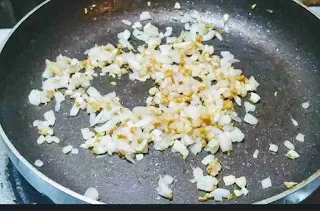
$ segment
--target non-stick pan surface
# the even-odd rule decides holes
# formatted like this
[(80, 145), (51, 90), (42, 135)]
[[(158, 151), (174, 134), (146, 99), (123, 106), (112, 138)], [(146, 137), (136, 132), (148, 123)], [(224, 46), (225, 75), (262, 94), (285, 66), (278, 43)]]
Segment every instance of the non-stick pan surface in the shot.
[[(151, 22), (162, 29), (171, 25), (176, 33), (181, 32), (182, 24), (171, 19), (180, 15), (173, 9), (174, 1), (152, 1), (151, 7), (147, 7), (147, 1), (131, 1), (127, 0), (105, 1), (94, 0), (62, 1), (57, 0), (49, 2), (24, 21), (7, 42), (0, 56), (0, 122), (7, 136), (20, 153), (32, 164), (37, 159), (44, 161), (44, 166), (39, 170), (54, 181), (82, 195), (88, 187), (97, 187), (101, 196), (101, 201), (108, 203), (169, 203), (167, 199), (159, 198), (156, 191), (159, 175), (168, 174), (176, 178), (173, 187), (174, 199), (171, 203), (199, 203), (198, 197), (202, 195), (189, 181), (192, 177), (192, 167), (202, 166), (200, 162), (205, 153), (195, 156), (189, 156), (185, 162), (180, 156), (168, 150), (162, 153), (151, 149), (145, 159), (134, 165), (115, 156), (105, 156), (97, 157), (87, 150), (80, 149), (79, 155), (64, 155), (61, 148), (69, 144), (78, 147), (83, 143), (80, 129), (88, 126), (88, 117), (83, 111), (76, 117), (69, 117), (68, 113), (72, 105), (70, 101), (65, 102), (57, 115), (57, 120), (54, 130), (62, 142), (58, 145), (37, 145), (37, 129), (32, 126), (32, 121), (43, 118), (43, 113), (54, 107), (54, 102), (38, 107), (30, 105), (27, 98), (30, 90), (41, 87), (41, 75), (45, 67), (45, 59), (54, 60), (59, 54), (84, 59), (83, 52), (96, 44), (116, 43), (118, 33), (127, 27), (120, 20), (127, 19), (133, 22), (137, 20), (142, 11), (150, 11), (154, 18)], [(261, 122), (255, 127), (243, 124), (238, 125), (246, 135), (244, 142), (236, 145), (230, 156), (220, 153), (216, 155), (222, 162), (223, 169), (219, 177), (230, 174), (247, 177), (249, 194), (240, 198), (223, 203), (251, 203), (265, 199), (285, 191), (284, 181), (293, 181), (300, 182), (306, 179), (320, 168), (319, 146), (320, 134), (319, 102), (320, 98), (320, 22), (317, 18), (295, 2), (272, 0), (266, 1), (232, 0), (189, 1), (179, 0), (184, 11), (198, 10), (206, 21), (221, 26), (223, 13), (228, 13), (230, 17), (229, 25), (230, 33), (224, 35), (224, 41), (213, 40), (216, 51), (229, 50), (242, 61), (235, 66), (242, 69), (246, 75), (253, 75), (261, 84), (257, 92), (262, 98), (255, 113)], [(115, 88), (111, 86), (108, 77), (94, 79), (93, 85), (104, 94), (114, 91), (119, 95), (124, 105), (131, 108), (135, 106), (144, 104), (151, 81), (146, 83), (133, 82), (123, 77)], [(286, 150), (282, 143), (286, 140), (293, 141), (301, 157), (293, 161), (285, 157)], [(263, 190), (259, 181), (270, 176), (273, 185), (270, 189)], [(279, 152), (272, 155), (268, 149), (270, 142), (279, 145)], [(304, 143), (294, 141), (295, 136), (300, 132), (306, 135)], [(96, 3), (96, 8), (85, 16), (84, 8)], [(301, 109), (301, 102), (310, 101), (311, 106), (308, 110)], [(256, 149), (260, 150), (258, 160), (251, 156)], [(291, 116), (299, 122), (298, 128), (292, 125)], [(251, 7), (255, 2), (257, 6), (253, 11)], [(239, 112), (243, 115), (243, 108), (239, 108)], [(266, 10), (273, 10), (272, 14)]]

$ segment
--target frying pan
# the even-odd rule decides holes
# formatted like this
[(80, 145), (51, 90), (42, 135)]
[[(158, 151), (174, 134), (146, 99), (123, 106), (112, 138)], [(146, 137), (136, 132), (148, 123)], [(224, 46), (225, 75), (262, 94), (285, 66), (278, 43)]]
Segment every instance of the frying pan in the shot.
[[(48, 196), (56, 203), (98, 203), (82, 196), (88, 187), (96, 187), (99, 191), (102, 203), (200, 203), (197, 198), (202, 195), (189, 181), (192, 177), (192, 167), (201, 166), (200, 162), (205, 153), (195, 156), (189, 156), (186, 161), (169, 149), (162, 153), (151, 149), (148, 155), (140, 162), (134, 165), (115, 156), (94, 156), (91, 152), (81, 149), (79, 155), (66, 155), (62, 153), (62, 148), (67, 145), (79, 146), (83, 141), (79, 129), (89, 126), (86, 113), (81, 113), (76, 117), (69, 117), (68, 113), (72, 105), (72, 101), (65, 102), (60, 112), (56, 114), (57, 120), (54, 130), (62, 142), (58, 145), (37, 145), (37, 130), (31, 126), (34, 120), (43, 118), (43, 113), (54, 108), (54, 101), (46, 106), (35, 107), (29, 104), (27, 98), (31, 90), (41, 87), (41, 75), (45, 67), (45, 59), (53, 60), (60, 54), (84, 60), (84, 51), (97, 44), (115, 43), (119, 32), (127, 28), (120, 20), (136, 21), (142, 11), (150, 11), (154, 18), (151, 22), (163, 30), (167, 26), (173, 26), (175, 34), (182, 30), (182, 24), (171, 20), (180, 14), (173, 9), (174, 1), (153, 1), (150, 8), (144, 0), (135, 1), (123, 0), (109, 1), (95, 0), (62, 1), (56, 0), (45, 2), (30, 13), (17, 25), (2, 50), (0, 58), (0, 74), (1, 96), (0, 109), (1, 135), (8, 147), (10, 158), (27, 180), (38, 190)], [(230, 157), (220, 152), (216, 155), (222, 162), (223, 169), (220, 175), (247, 176), (249, 195), (222, 203), (269, 203), (287, 195), (318, 178), (320, 166), (319, 145), (320, 135), (319, 107), (320, 75), (320, 22), (314, 15), (294, 1), (262, 0), (212, 0), (190, 1), (180, 0), (183, 10), (189, 12), (195, 9), (200, 12), (203, 19), (218, 26), (222, 24), (222, 15), (228, 13), (231, 17), (229, 23), (230, 32), (224, 35), (224, 41), (213, 40), (210, 44), (214, 45), (217, 53), (222, 50), (230, 50), (241, 62), (235, 66), (242, 69), (245, 75), (252, 75), (261, 83), (258, 92), (263, 99), (257, 106), (258, 125), (254, 127), (243, 124), (238, 125), (245, 134), (245, 141), (236, 145)], [(115, 90), (124, 105), (130, 108), (144, 104), (151, 81), (144, 83), (133, 82), (124, 77), (118, 81), (117, 87), (111, 87), (108, 77), (98, 78), (93, 80), (93, 85), (104, 94)], [(173, 186), (174, 198), (172, 202), (157, 196), (156, 188), (159, 175), (168, 174), (176, 177)], [(286, 150), (282, 143), (286, 140), (292, 140), (301, 158), (292, 161), (285, 157)], [(270, 176), (273, 186), (263, 190), (259, 181)], [(295, 189), (286, 190), (283, 181), (295, 181), (300, 183)], [(270, 143), (278, 144), (279, 150), (277, 154), (271, 154), (268, 149)], [(295, 141), (294, 137), (300, 132), (306, 135), (304, 143)], [(37, 158), (45, 162), (42, 168), (36, 169), (32, 165)], [(301, 102), (310, 101), (311, 107), (305, 110), (301, 108)], [(98, 5), (86, 15), (83, 9), (93, 4)], [(256, 149), (261, 150), (257, 160), (251, 156)], [(299, 122), (298, 128), (292, 125), (291, 116)], [(257, 6), (253, 11), (251, 7), (254, 2)], [(240, 114), (244, 116), (243, 109), (238, 109)], [(213, 200), (205, 203), (215, 203)], [(276, 91), (278, 96), (273, 96)]]

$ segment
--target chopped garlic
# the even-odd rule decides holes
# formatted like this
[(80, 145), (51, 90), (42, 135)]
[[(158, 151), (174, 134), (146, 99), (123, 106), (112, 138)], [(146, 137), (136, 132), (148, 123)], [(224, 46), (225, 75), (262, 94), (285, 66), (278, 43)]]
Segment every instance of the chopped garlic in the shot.
[(300, 142), (304, 142), (305, 135), (300, 133), (296, 136), (296, 140)]
[(234, 175), (228, 175), (230, 176), (225, 176), (224, 175), (223, 180), (225, 184), (225, 186), (229, 186), (234, 184), (236, 181), (236, 179)]
[(269, 150), (273, 152), (277, 152), (278, 150), (278, 146), (274, 144), (269, 144)]
[(293, 182), (284, 182), (284, 185), (289, 189), (297, 185), (299, 183)]
[(270, 177), (267, 178), (261, 181), (262, 188), (265, 189), (271, 187), (272, 185)]
[(298, 153), (296, 151), (292, 150), (291, 150), (287, 152), (286, 156), (291, 159), (293, 160), (299, 157), (300, 157)]
[(35, 161), (34, 165), (38, 167), (41, 167), (45, 164), (40, 160), (39, 159)]

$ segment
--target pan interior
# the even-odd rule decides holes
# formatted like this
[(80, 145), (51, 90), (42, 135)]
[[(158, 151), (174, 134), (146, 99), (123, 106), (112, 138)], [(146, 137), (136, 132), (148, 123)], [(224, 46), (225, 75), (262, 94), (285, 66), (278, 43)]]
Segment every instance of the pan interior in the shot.
[[(95, 187), (99, 190), (101, 201), (108, 203), (199, 203), (198, 197), (202, 195), (189, 181), (192, 177), (192, 167), (203, 167), (200, 162), (205, 153), (195, 156), (189, 156), (185, 163), (180, 156), (168, 150), (162, 153), (151, 149), (142, 161), (134, 165), (115, 156), (103, 156), (97, 157), (79, 147), (83, 142), (80, 129), (88, 126), (88, 116), (83, 112), (72, 118), (67, 115), (72, 106), (71, 101), (65, 102), (57, 115), (57, 120), (54, 131), (61, 140), (60, 145), (36, 145), (37, 130), (31, 126), (34, 120), (43, 119), (43, 113), (54, 108), (54, 101), (46, 106), (35, 107), (29, 104), (27, 98), (30, 91), (41, 87), (41, 75), (45, 67), (45, 59), (53, 60), (60, 54), (80, 59), (84, 58), (83, 52), (97, 44), (116, 43), (118, 33), (128, 27), (121, 22), (124, 19), (136, 22), (142, 11), (150, 11), (154, 18), (151, 23), (163, 30), (167, 26), (172, 26), (176, 35), (182, 30), (182, 24), (171, 19), (179, 16), (179, 12), (173, 9), (174, 1), (151, 1), (151, 6), (147, 7), (147, 1), (131, 1), (127, 0), (107, 1), (98, 1), (78, 0), (76, 5), (70, 1), (52, 1), (36, 12), (20, 26), (7, 43), (0, 57), (0, 82), (1, 89), (0, 116), (1, 124), (8, 137), (21, 154), (31, 163), (40, 158), (46, 164), (39, 170), (50, 178), (68, 188), (81, 194), (89, 187)], [(266, 1), (225, 0), (195, 1), (180, 1), (183, 11), (190, 12), (194, 9), (201, 13), (203, 19), (218, 26), (222, 25), (222, 15), (226, 13), (230, 15), (229, 27), (231, 32), (225, 34), (222, 42), (215, 40), (211, 42), (217, 51), (228, 50), (241, 61), (234, 66), (243, 70), (245, 75), (254, 76), (260, 84), (258, 93), (262, 98), (255, 114), (260, 122), (255, 128), (244, 124), (239, 126), (246, 135), (244, 142), (236, 145), (233, 152), (228, 156), (219, 152), (217, 156), (222, 162), (223, 169), (220, 175), (247, 176), (249, 195), (224, 203), (249, 203), (268, 198), (285, 190), (283, 181), (292, 181), (301, 182), (320, 168), (319, 150), (320, 128), (319, 114), (320, 66), (320, 32), (319, 21), (311, 14), (294, 2)], [(115, 90), (125, 106), (130, 108), (144, 104), (152, 80), (145, 83), (133, 82), (124, 76), (115, 87), (110, 86), (111, 79), (106, 76), (97, 79), (92, 83), (103, 95)], [(156, 188), (159, 175), (168, 174), (176, 177), (173, 186), (174, 200), (170, 202), (157, 196)], [(284, 155), (287, 151), (283, 145), (285, 139), (295, 143), (300, 158), (294, 161), (288, 159)], [(79, 155), (64, 155), (61, 148), (70, 144), (80, 149)], [(262, 190), (260, 181), (270, 175), (273, 186), (266, 190)], [(270, 143), (278, 144), (279, 150), (277, 154), (271, 154), (268, 149)], [(299, 132), (306, 135), (305, 142), (301, 143), (294, 140)], [(84, 8), (96, 3), (96, 8), (85, 15)], [(302, 109), (301, 103), (310, 101), (311, 107), (306, 110)], [(290, 121), (291, 116), (299, 122), (299, 127), (294, 127)], [(258, 160), (251, 156), (256, 149), (260, 150)], [(239, 113), (244, 116), (244, 108), (239, 108)], [(250, 9), (253, 3), (257, 4), (255, 10)], [(266, 10), (273, 10), (272, 14)], [(228, 188), (232, 192), (234, 187)]]

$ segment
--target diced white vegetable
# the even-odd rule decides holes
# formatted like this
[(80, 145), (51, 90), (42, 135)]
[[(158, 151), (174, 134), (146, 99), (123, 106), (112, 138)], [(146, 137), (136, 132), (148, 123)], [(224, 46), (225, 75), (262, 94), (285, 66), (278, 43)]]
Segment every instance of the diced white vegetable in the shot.
[(89, 128), (82, 128), (81, 131), (82, 135), (85, 140), (88, 140), (94, 137), (96, 135), (94, 133), (89, 130)]
[(270, 177), (267, 177), (267, 178), (261, 181), (262, 188), (265, 189), (271, 187), (272, 185)]
[(297, 185), (299, 183), (295, 182), (284, 182), (284, 185), (289, 189)]
[(254, 112), (256, 108), (256, 106), (248, 102), (244, 102), (244, 105), (246, 113), (250, 112)]
[(148, 20), (152, 19), (152, 17), (149, 12), (145, 11), (140, 14), (140, 19), (141, 21)]
[(221, 150), (223, 152), (231, 151), (232, 149), (232, 142), (230, 138), (231, 137), (229, 137), (224, 133), (220, 133), (218, 136), (219, 141)]
[(41, 137), (40, 135), (38, 139), (37, 140), (37, 144), (41, 145), (42, 144), (46, 141), (45, 137), (41, 135)]
[(234, 193), (236, 197), (239, 197), (243, 195), (242, 191), (240, 190), (234, 190)]
[(45, 120), (49, 123), (49, 125), (53, 126), (55, 124), (56, 118), (53, 110), (51, 110), (49, 111), (45, 113), (44, 112), (44, 116)]
[(293, 160), (299, 157), (300, 157), (298, 153), (297, 152), (293, 150), (289, 150), (286, 155), (287, 157)]
[(224, 13), (223, 18), (224, 23), (228, 22), (229, 18), (229, 14), (225, 14)]
[(249, 124), (254, 125), (258, 124), (258, 119), (252, 115), (248, 113), (247, 112), (244, 118), (244, 121)]
[(41, 160), (37, 159), (34, 164), (34, 165), (38, 167), (42, 167), (44, 164)]
[(209, 194), (213, 197), (214, 197), (214, 200), (218, 201), (222, 201), (222, 198), (226, 198), (227, 199), (231, 193), (230, 192), (229, 190), (220, 188), (218, 188), (216, 189)]
[(273, 152), (277, 152), (278, 150), (278, 146), (274, 144), (269, 144), (269, 150)]
[(296, 140), (300, 142), (304, 142), (305, 135), (300, 133), (296, 136)]
[(171, 185), (173, 181), (173, 178), (169, 175), (165, 175), (164, 177), (160, 176), (160, 178), (158, 182), (158, 186), (157, 189), (156, 189), (159, 195), (169, 199), (172, 200), (173, 198), (173, 193), (171, 189), (169, 187), (170, 183)]
[(259, 150), (256, 149), (253, 154), (253, 158), (257, 158), (259, 153)]
[(79, 154), (79, 149), (75, 148), (72, 148), (71, 153), (72, 154)]
[(244, 194), (242, 195), (247, 195), (249, 192), (245, 187), (241, 189), (241, 192)]
[(298, 123), (295, 119), (291, 118), (292, 123), (294, 126), (298, 126)]
[(93, 187), (91, 187), (87, 189), (84, 195), (84, 196), (94, 200), (98, 200), (99, 198), (99, 194), (97, 189)]
[(284, 143), (285, 147), (289, 149), (290, 150), (295, 150), (295, 147), (291, 142), (286, 140)]
[(87, 94), (88, 93), (90, 97), (97, 98), (101, 98), (102, 96), (98, 90), (91, 86), (91, 88), (90, 86), (87, 90)]
[(234, 175), (228, 175), (230, 176), (225, 176), (224, 175), (223, 180), (225, 184), (225, 186), (229, 186), (234, 184), (236, 181), (236, 179)]
[(172, 147), (172, 152), (179, 152), (183, 157), (183, 159), (186, 159), (189, 153), (189, 152), (186, 146), (183, 145), (180, 141), (176, 140), (175, 142), (174, 140), (174, 143)]
[(150, 8), (151, 5), (151, 2), (148, 1), (147, 4)]
[(236, 179), (236, 183), (239, 188), (244, 188), (246, 186), (247, 182), (246, 178), (243, 176), (241, 177), (240, 177)]
[(65, 155), (66, 154), (67, 154), (72, 151), (73, 147), (70, 145), (66, 146), (62, 149), (62, 151)]
[(206, 166), (212, 162), (215, 158), (214, 155), (210, 154), (206, 156), (201, 162), (202, 164)]
[(174, 6), (174, 9), (181, 9), (180, 3), (176, 2)]
[(36, 105), (36, 106), (40, 105), (41, 101), (41, 92), (38, 90), (32, 90), (29, 95), (28, 97), (29, 101), (32, 105)]
[(130, 26), (132, 23), (128, 20), (122, 20), (122, 22), (126, 25)]
[(201, 143), (202, 142), (198, 141), (190, 147), (190, 151), (195, 155), (197, 155), (200, 151), (201, 153), (202, 148)]
[(200, 178), (197, 182), (197, 189), (208, 192), (211, 192), (214, 188), (214, 186), (218, 184), (218, 180), (215, 178), (211, 176), (207, 176), (209, 175), (205, 176), (204, 176)]
[(76, 106), (76, 104), (74, 105), (73, 106), (70, 111), (70, 116), (77, 116), (80, 110), (80, 107)]
[(253, 92), (251, 92), (249, 100), (253, 103), (255, 103), (259, 102), (260, 98), (261, 97), (257, 94)]
[(139, 161), (141, 161), (144, 157), (144, 155), (142, 154), (137, 154), (136, 156), (136, 160)]
[(60, 92), (55, 92), (55, 101), (56, 99), (55, 111), (59, 111), (61, 106), (61, 104), (64, 100), (65, 102), (65, 98), (64, 95)]
[(309, 101), (302, 103), (302, 108), (307, 109), (308, 109), (310, 105)]

